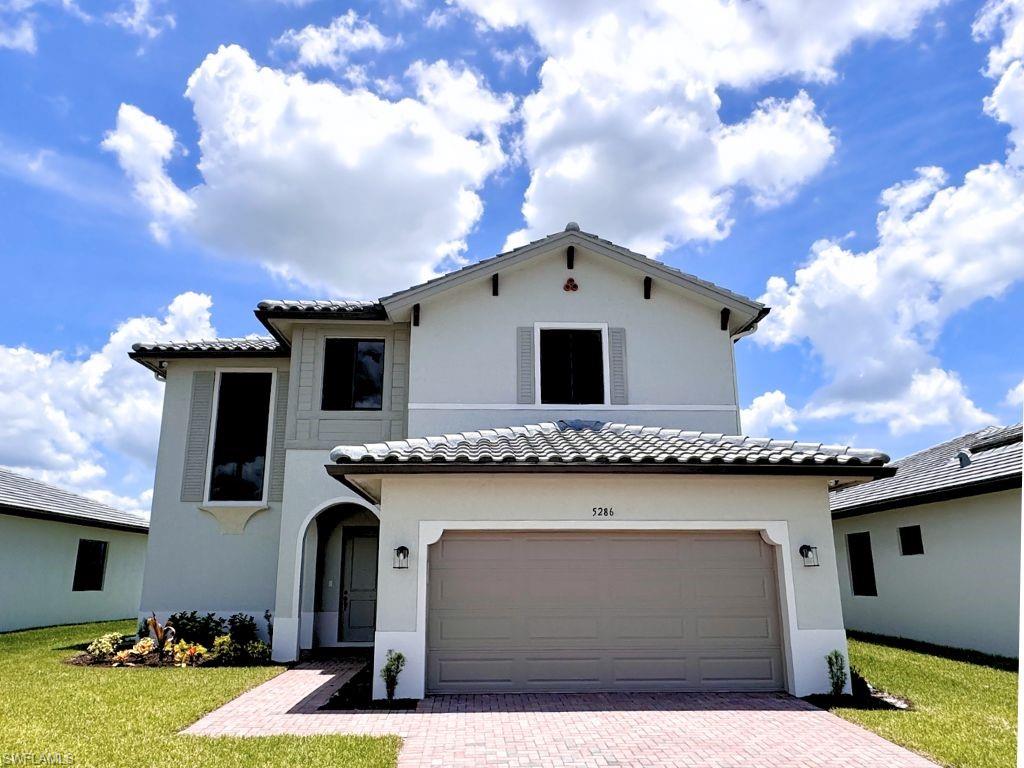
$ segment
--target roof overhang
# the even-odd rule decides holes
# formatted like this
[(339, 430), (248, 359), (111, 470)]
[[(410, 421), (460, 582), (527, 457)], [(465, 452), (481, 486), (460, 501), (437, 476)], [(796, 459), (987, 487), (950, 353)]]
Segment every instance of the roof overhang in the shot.
[(912, 494), (891, 497), (855, 506), (839, 509), (832, 512), (832, 520), (837, 520), (854, 517), (895, 509), (953, 500), (1006, 490), (1021, 489), (1022, 472), (1011, 475), (967, 484), (963, 484)]
[(755, 476), (806, 476), (831, 478), (844, 486), (895, 475), (896, 468), (886, 465), (870, 466), (866, 465), (848, 466), (832, 464), (801, 465), (797, 464), (667, 463), (661, 464), (651, 463), (521, 462), (354, 462), (325, 464), (325, 468), (328, 474), (372, 503), (379, 504), (383, 478), (398, 475), (462, 474), (567, 475), (585, 474), (616, 475), (732, 475)]
[(289, 309), (278, 307), (268, 307), (265, 302), (261, 302), (254, 311), (255, 317), (285, 349), (290, 348), (292, 333), (295, 322), (310, 321), (321, 321), (330, 322), (339, 321), (376, 324), (389, 321), (388, 315), (381, 305), (370, 306), (363, 309), (350, 309), (334, 312), (322, 310)]
[(128, 353), (129, 358), (139, 363), (152, 371), (158, 378), (162, 379), (166, 377), (166, 363), (171, 360), (180, 359), (250, 359), (287, 358), (290, 354), (288, 348), (284, 347), (276, 350), (267, 349), (227, 350), (222, 349), (194, 350), (133, 351)]
[(0, 515), (9, 515), (19, 517), (70, 524), (88, 527), (148, 535), (149, 530), (148, 525), (134, 525), (64, 514), (46, 510), (0, 504)]

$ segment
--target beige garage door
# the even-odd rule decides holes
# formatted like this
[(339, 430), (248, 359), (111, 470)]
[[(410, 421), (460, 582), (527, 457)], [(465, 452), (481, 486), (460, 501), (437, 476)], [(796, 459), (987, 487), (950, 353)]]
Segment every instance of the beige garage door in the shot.
[(427, 689), (434, 693), (519, 691), (770, 690), (784, 688), (778, 602), (773, 551), (757, 533), (539, 532), (487, 532), (448, 532), (429, 551)]

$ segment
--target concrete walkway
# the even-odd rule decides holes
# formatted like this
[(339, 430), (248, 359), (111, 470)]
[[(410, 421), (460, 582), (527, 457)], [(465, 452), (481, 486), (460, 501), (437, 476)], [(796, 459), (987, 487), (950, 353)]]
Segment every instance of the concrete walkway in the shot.
[(593, 766), (638, 766), (660, 768), (937, 768), (934, 764), (855, 725), (784, 694), (516, 694), (437, 696), (424, 700), (415, 711), (324, 712), (318, 710), (365, 662), (355, 659), (304, 663), (235, 699), (192, 725), (184, 733), (207, 736), (243, 736), (331, 734), (400, 735), (405, 739), (398, 768), (443, 766), (447, 768), (589, 768)]

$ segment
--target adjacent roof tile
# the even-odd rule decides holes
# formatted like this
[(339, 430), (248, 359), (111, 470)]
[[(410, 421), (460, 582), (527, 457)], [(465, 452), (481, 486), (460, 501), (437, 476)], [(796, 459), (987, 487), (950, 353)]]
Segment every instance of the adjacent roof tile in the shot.
[(881, 468), (890, 458), (882, 452), (808, 443), (644, 426), (606, 423), (597, 421), (563, 421), (552, 423), (492, 429), (380, 443), (336, 447), (331, 453), (331, 460), (345, 466), (425, 463), (444, 464), (627, 464), (769, 465), (866, 467)]
[[(897, 470), (895, 476), (855, 487), (837, 490), (831, 494), (831, 508), (833, 515), (841, 516), (861, 510), (868, 511), (901, 506), (909, 502), (925, 500), (931, 495), (945, 493), (969, 495), (975, 490), (980, 493), (991, 489), (991, 485), (1000, 481), (1020, 481), (1022, 470), (1022, 424), (1007, 426), (993, 426), (963, 435), (893, 462)], [(957, 455), (965, 451), (969, 463), (962, 467)]]
[(263, 300), (257, 306), (257, 313), (267, 317), (286, 317), (290, 316), (301, 317), (315, 316), (334, 317), (339, 316), (351, 319), (386, 319), (387, 315), (383, 305), (376, 301), (336, 300)]
[(156, 343), (134, 343), (132, 356), (171, 354), (210, 353), (276, 353), (283, 352), (282, 346), (275, 338), (267, 336), (254, 336), (241, 338), (224, 338), (201, 340), (192, 340)]
[(21, 514), (33, 517), (55, 518), (74, 523), (135, 530), (146, 532), (149, 527), (148, 521), (137, 515), (117, 509), (46, 483), (11, 472), (0, 468), (0, 514)]

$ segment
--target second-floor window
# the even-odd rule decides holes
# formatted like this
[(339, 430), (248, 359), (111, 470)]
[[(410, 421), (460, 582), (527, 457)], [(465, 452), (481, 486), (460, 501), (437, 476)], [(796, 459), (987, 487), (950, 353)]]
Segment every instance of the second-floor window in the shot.
[(540, 392), (542, 404), (601, 404), (605, 403), (604, 360), (604, 342), (602, 329), (597, 328), (541, 328), (539, 332)]
[(209, 489), (209, 501), (263, 501), (264, 491), (271, 395), (274, 376), (269, 372), (220, 372)]
[(377, 339), (360, 339), (328, 338), (325, 343), (321, 408), (325, 411), (370, 410), (382, 410), (383, 397), (384, 341)]

